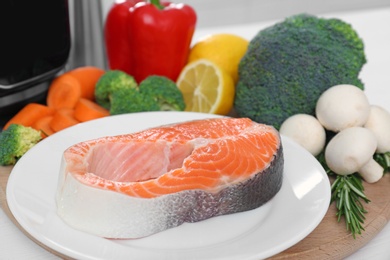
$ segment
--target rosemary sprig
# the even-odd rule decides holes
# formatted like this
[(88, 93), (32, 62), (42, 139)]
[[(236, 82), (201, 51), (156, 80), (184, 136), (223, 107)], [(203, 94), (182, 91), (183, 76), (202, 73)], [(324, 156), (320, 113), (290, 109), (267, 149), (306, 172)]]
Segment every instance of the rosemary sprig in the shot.
[[(336, 215), (339, 223), (343, 215), (346, 223), (346, 229), (351, 232), (352, 236), (356, 239), (356, 234), (360, 234), (364, 229), (363, 225), (364, 223), (366, 211), (362, 202), (363, 201), (369, 204), (370, 200), (366, 196), (364, 192), (364, 187), (360, 175), (356, 173), (349, 175), (338, 175), (330, 170), (326, 163), (324, 153), (321, 153), (317, 158), (322, 165), (328, 175), (335, 177), (335, 181), (331, 184), (331, 198), (330, 205), (335, 201), (337, 210)], [(390, 155), (388, 158), (390, 163)]]
[(335, 202), (336, 204), (337, 211), (336, 215), (339, 223), (343, 215), (345, 218), (347, 231), (350, 231), (353, 237), (356, 238), (356, 234), (361, 234), (361, 231), (365, 229), (362, 224), (364, 224), (366, 210), (361, 202), (361, 199), (367, 203), (371, 202), (364, 193), (364, 188), (360, 176), (356, 174), (341, 176), (343, 175), (337, 175), (337, 176), (331, 187), (331, 203)]

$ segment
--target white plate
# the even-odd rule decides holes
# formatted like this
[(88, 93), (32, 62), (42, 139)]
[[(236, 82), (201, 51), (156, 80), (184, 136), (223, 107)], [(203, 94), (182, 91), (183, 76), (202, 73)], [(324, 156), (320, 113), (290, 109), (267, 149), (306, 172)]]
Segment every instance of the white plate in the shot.
[(37, 240), (52, 249), (64, 255), (78, 259), (150, 259), (257, 259), (269, 257), (290, 247), (304, 238), (320, 223), (327, 211), (330, 199), (330, 183), (322, 167), (310, 154), (287, 138), (282, 137), (285, 157), (285, 168), (283, 185), (279, 193), (270, 201), (258, 209), (214, 218), (199, 222), (180, 226), (145, 238), (132, 240), (111, 240), (98, 237), (70, 228), (56, 215), (55, 195), (60, 162), (63, 151), (68, 147), (78, 142), (103, 136), (133, 132), (164, 124), (216, 116), (208, 114), (177, 112), (152, 112), (113, 116), (84, 123), (62, 131), (42, 141), (25, 154), (15, 166), (10, 176), (7, 187), (7, 202), (15, 218), (28, 233)]

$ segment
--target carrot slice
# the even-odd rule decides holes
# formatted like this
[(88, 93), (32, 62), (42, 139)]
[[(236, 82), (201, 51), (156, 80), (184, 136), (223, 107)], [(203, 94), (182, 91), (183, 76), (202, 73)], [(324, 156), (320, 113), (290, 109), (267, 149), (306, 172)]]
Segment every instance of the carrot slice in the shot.
[(36, 121), (39, 119), (48, 115), (53, 115), (55, 111), (55, 110), (47, 106), (41, 104), (35, 103), (30, 103), (25, 106), (15, 115), (5, 124), (4, 129), (4, 130), (8, 128), (10, 124), (20, 124), (26, 126), (30, 126)]
[(91, 66), (84, 66), (72, 70), (67, 73), (75, 78), (79, 81), (81, 88), (81, 97), (86, 98), (90, 100), (94, 100), (95, 98), (94, 99), (95, 86), (100, 77), (106, 72), (102, 69), (97, 67)]
[(74, 111), (74, 117), (81, 122), (83, 122), (99, 118), (104, 117), (109, 115), (109, 111), (102, 107), (96, 103), (90, 100), (82, 97), (76, 105)]
[(53, 116), (53, 117), (49, 125), (53, 131), (57, 132), (69, 127), (77, 124), (79, 121), (74, 118), (74, 110), (72, 109), (59, 109)]
[(54, 132), (50, 126), (50, 122), (52, 121), (53, 117), (53, 115), (49, 115), (39, 119), (33, 123), (32, 128), (33, 128), (42, 132), (41, 133), (42, 138), (44, 138), (53, 134), (54, 134)]
[(76, 78), (66, 73), (55, 78), (52, 82), (49, 88), (47, 98), (47, 105), (55, 109), (69, 108), (73, 108), (81, 97), (81, 87), (79, 82)]

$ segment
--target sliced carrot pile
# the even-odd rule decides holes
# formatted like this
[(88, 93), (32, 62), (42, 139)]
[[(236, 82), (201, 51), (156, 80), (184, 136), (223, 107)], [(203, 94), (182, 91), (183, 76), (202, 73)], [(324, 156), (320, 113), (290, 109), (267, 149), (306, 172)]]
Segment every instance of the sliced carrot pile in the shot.
[(66, 109), (59, 109), (54, 115), (52, 119), (49, 124), (51, 129), (55, 132), (57, 132), (74, 125), (78, 124), (79, 122), (78, 120), (74, 118), (74, 110), (72, 109), (68, 109), (64, 108)]
[(40, 130), (43, 138), (44, 138), (75, 124), (107, 116), (110, 112), (94, 102), (95, 85), (105, 72), (104, 70), (93, 66), (84, 66), (69, 71), (55, 78), (49, 87), (48, 93), (46, 101), (47, 105), (35, 103), (30, 103), (23, 108), (13, 117), (8, 121), (4, 127), (5, 130), (11, 123), (20, 124), (26, 126), (30, 126), (37, 130)]
[(35, 103), (30, 103), (25, 106), (15, 115), (8, 121), (4, 127), (4, 130), (8, 128), (10, 124), (20, 124), (26, 126), (32, 126), (33, 123), (39, 119), (48, 115), (53, 115), (55, 112), (55, 110), (47, 106), (41, 104)]
[(91, 100), (94, 100), (95, 85), (100, 78), (105, 72), (105, 70), (92, 66), (83, 66), (85, 67), (80, 67), (72, 70), (66, 73), (72, 76), (79, 81), (81, 88), (81, 97), (84, 98)]
[(92, 101), (84, 98), (83, 99), (82, 97), (76, 105), (74, 111), (74, 117), (81, 122), (83, 122), (99, 118), (104, 117), (109, 115), (109, 111)]

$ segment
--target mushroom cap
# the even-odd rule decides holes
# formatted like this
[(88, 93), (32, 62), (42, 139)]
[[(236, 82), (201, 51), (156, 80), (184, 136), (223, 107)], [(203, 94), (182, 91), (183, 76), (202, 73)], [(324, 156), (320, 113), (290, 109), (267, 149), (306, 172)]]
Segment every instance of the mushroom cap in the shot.
[(279, 131), (283, 135), (289, 137), (315, 156), (319, 154), (323, 149), (325, 145), (326, 137), (325, 130), (319, 122), (315, 117), (307, 114), (296, 114), (286, 119), (282, 124)]
[(386, 110), (380, 106), (372, 105), (370, 111), (368, 119), (364, 126), (366, 128), (372, 131), (377, 138), (378, 146), (376, 152), (381, 153), (390, 152), (390, 113)]
[(377, 141), (375, 135), (368, 129), (361, 127), (352, 127), (341, 131), (330, 140), (325, 150), (325, 159), (329, 168), (334, 172), (341, 175), (346, 175), (358, 172), (360, 168), (361, 168), (370, 161), (377, 148)]
[(370, 105), (366, 95), (365, 95), (364, 91), (355, 86), (344, 84), (342, 85), (337, 85), (330, 88), (323, 92), (319, 98), (316, 105), (316, 116), (320, 123), (327, 129), (331, 131), (338, 132), (347, 128), (357, 126), (363, 126), (367, 121), (370, 111)]

